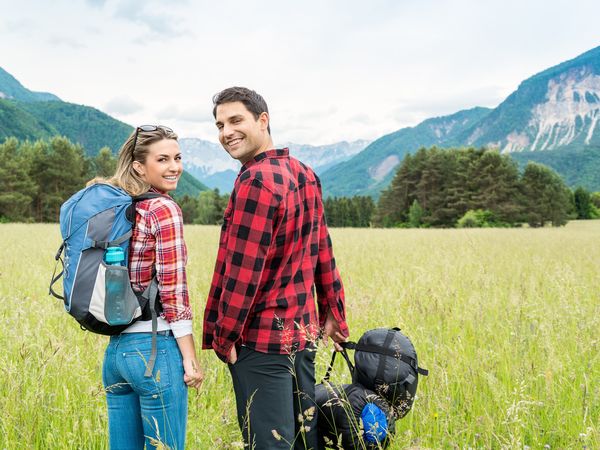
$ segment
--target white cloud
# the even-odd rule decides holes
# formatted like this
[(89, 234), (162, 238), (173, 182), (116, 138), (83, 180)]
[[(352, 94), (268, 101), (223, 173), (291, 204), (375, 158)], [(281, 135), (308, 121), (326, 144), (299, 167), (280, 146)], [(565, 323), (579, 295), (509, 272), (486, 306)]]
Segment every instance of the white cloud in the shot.
[(168, 123), (183, 137), (197, 137), (216, 141), (211, 98), (218, 91), (232, 85), (249, 86), (263, 95), (269, 104), (275, 140), (322, 145), (342, 140), (371, 139), (435, 116), (444, 115), (475, 106), (496, 106), (528, 77), (600, 44), (595, 27), (580, 26), (600, 13), (600, 2), (589, 0), (572, 0), (566, 10), (563, 2), (507, 0), (500, 3), (432, 0), (412, 1), (306, 0), (300, 3), (264, 0), (260, 2), (183, 0), (165, 3), (157, 0), (97, 0), (40, 2), (36, 0), (21, 0), (10, 7), (10, 17), (0, 17), (2, 65), (29, 89), (54, 93), (66, 101), (98, 107), (128, 123)]
[(110, 114), (124, 115), (126, 116), (144, 109), (141, 104), (127, 96), (122, 96), (120, 97), (115, 97), (108, 101), (104, 106), (104, 111)]
[(64, 46), (73, 49), (81, 49), (85, 47), (81, 41), (75, 38), (66, 36), (62, 36), (56, 35), (57, 36), (52, 36), (48, 39), (48, 43), (52, 46)]
[(114, 13), (115, 17), (127, 20), (142, 25), (147, 29), (148, 33), (137, 38), (135, 42), (139, 44), (148, 44), (147, 40), (155, 37), (159, 37), (163, 39), (171, 39), (190, 34), (189, 30), (181, 27), (181, 19), (173, 14), (165, 11), (164, 4), (159, 4), (152, 2), (141, 2), (137, 0), (121, 0), (118, 4)]

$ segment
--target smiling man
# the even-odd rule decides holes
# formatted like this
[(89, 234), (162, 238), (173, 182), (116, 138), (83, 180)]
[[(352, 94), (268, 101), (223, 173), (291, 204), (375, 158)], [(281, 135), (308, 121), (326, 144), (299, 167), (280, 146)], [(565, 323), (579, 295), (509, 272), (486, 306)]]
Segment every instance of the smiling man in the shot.
[[(262, 449), (317, 448), (316, 411), (312, 402), (315, 387), (314, 358), (319, 331), (332, 338), (336, 347), (348, 336), (343, 288), (335, 262), (323, 210), (320, 181), (311, 169), (289, 155), (288, 149), (274, 149), (270, 133), (268, 109), (263, 97), (247, 88), (232, 87), (215, 95), (213, 113), (219, 133), (219, 139), (225, 150), (242, 164), (224, 216), (215, 270), (204, 316), (203, 348), (213, 348), (219, 358), (228, 364), (235, 392), (239, 425), (248, 448)], [(316, 288), (318, 309), (315, 303), (312, 287)]]

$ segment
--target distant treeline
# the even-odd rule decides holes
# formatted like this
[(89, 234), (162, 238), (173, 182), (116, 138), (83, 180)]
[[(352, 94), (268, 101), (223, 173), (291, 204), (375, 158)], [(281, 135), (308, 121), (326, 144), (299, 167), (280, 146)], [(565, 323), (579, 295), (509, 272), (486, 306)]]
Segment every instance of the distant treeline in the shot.
[[(571, 191), (554, 171), (540, 164), (529, 163), (521, 175), (514, 160), (495, 151), (479, 149), (455, 149), (443, 150), (433, 147), (405, 157), (388, 189), (383, 191), (377, 204), (371, 197), (325, 198), (324, 206), (328, 224), (332, 227), (447, 227), (516, 226), (526, 222), (532, 226), (542, 226), (547, 223), (561, 225), (571, 218), (587, 219), (600, 217), (600, 193), (591, 193), (582, 188)], [(0, 222), (58, 222), (60, 204), (96, 176), (107, 177), (115, 172), (116, 158), (108, 148), (103, 148), (93, 157), (86, 156), (83, 148), (62, 137), (32, 142), (10, 138), (0, 145)], [(220, 224), (229, 196), (216, 190), (204, 190), (195, 196), (181, 194), (175, 197), (182, 209), (185, 222), (197, 224)]]
[[(371, 197), (356, 197), (350, 198), (328, 198), (323, 201), (328, 225), (332, 227), (371, 227), (371, 219), (376, 207), (375, 203)], [(202, 224), (221, 224), (229, 198), (229, 194), (220, 194), (219, 189), (204, 191), (196, 197), (185, 195), (176, 199), (182, 210), (185, 223)]]

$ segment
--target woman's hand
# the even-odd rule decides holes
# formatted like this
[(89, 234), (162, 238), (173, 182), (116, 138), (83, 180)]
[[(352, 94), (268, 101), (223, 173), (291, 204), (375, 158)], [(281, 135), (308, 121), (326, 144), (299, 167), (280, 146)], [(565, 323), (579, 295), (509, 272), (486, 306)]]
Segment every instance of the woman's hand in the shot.
[(188, 387), (194, 388), (196, 389), (200, 388), (204, 378), (204, 374), (197, 359), (195, 358), (188, 358), (183, 360), (184, 374), (184, 381)]
[(193, 336), (190, 334), (177, 338), (178, 346), (182, 355), (184, 372), (184, 381), (188, 387), (190, 387), (198, 389), (201, 385), (204, 378), (204, 374), (201, 368), (196, 355)]

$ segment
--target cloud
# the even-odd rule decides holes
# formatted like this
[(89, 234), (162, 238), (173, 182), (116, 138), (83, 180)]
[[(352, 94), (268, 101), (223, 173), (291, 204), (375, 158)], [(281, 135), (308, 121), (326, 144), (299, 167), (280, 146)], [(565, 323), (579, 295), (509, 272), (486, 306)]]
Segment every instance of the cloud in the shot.
[(59, 36), (55, 35), (50, 37), (47, 41), (51, 46), (63, 46), (68, 47), (74, 49), (80, 49), (85, 47), (81, 42), (81, 41), (77, 39), (64, 36)]
[(22, 19), (6, 20), (1, 28), (4, 31), (13, 34), (21, 35), (24, 34), (29, 34), (29, 31), (36, 28), (35, 23), (31, 20), (27, 18)]
[[(149, 35), (140, 37), (134, 41), (138, 44), (146, 44), (147, 40), (155, 37), (168, 38), (173, 38), (192, 34), (189, 30), (179, 27), (182, 21), (172, 15), (166, 14), (162, 12), (157, 14), (146, 10), (148, 5), (153, 6), (149, 3), (141, 3), (135, 0), (127, 0), (120, 2), (113, 16), (144, 26), (148, 29)], [(162, 11), (162, 7), (158, 8), (152, 7), (153, 10), (158, 10)]]
[(214, 127), (214, 120), (211, 109), (206, 106), (188, 106), (180, 107), (176, 105), (169, 105), (161, 110), (156, 114), (161, 120), (176, 121), (199, 123), (209, 123)]
[(110, 100), (105, 104), (104, 109), (107, 113), (114, 114), (128, 115), (133, 113), (138, 112), (143, 109), (143, 105), (130, 98), (126, 96), (119, 96), (121, 97), (116, 97)]
[(92, 6), (92, 7), (101, 8), (105, 5), (106, 1), (107, 0), (86, 0), (86, 3)]
[(479, 106), (494, 108), (500, 104), (510, 93), (510, 89), (495, 85), (490, 85), (464, 91), (445, 94), (441, 92), (436, 93), (432, 96), (426, 97), (403, 98), (396, 101), (396, 106), (391, 109), (391, 117), (399, 124), (399, 128), (416, 125), (424, 120), (435, 117), (450, 115), (465, 109), (470, 109)]

